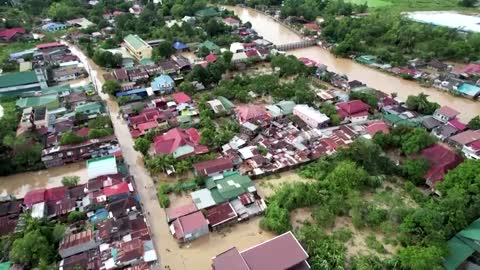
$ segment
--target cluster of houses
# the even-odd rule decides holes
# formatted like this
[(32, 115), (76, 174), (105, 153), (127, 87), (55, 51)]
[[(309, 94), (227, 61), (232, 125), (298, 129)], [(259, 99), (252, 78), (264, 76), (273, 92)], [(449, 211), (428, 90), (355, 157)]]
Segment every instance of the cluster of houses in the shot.
[(480, 73), (480, 64), (475, 62), (462, 67), (455, 68), (452, 66), (438, 60), (434, 59), (427, 62), (420, 59), (412, 59), (407, 66), (399, 67), (392, 67), (387, 64), (383, 64), (378, 61), (376, 56), (368, 55), (362, 55), (354, 59), (358, 62), (373, 67), (382, 69), (395, 75), (410, 79), (420, 80), (426, 82), (441, 90), (446, 91), (469, 98), (474, 99), (478, 98), (480, 95), (480, 84), (476, 79)]
[(83, 65), (75, 55), (71, 53), (67, 46), (57, 42), (50, 42), (36, 45), (34, 49), (26, 50), (10, 54), (9, 60), (19, 64), (19, 72), (6, 73), (0, 76), (0, 96), (21, 96), (35, 91), (46, 90), (48, 86), (62, 84), (69, 81), (79, 79), (87, 76), (87, 73)]
[(194, 164), (195, 172), (197, 176), (206, 178), (206, 187), (202, 189), (191, 192), (191, 202), (183, 205), (167, 209), (167, 220), (173, 237), (181, 243), (188, 242), (208, 234), (210, 231), (219, 229), (230, 224), (239, 222), (261, 214), (265, 211), (266, 207), (265, 201), (257, 194), (256, 188), (250, 177), (240, 174), (234, 170), (234, 165), (231, 159), (226, 158), (215, 160), (202, 162)]
[(87, 160), (87, 172), (89, 180), (84, 184), (71, 187), (65, 187), (45, 188), (29, 191), (23, 199), (6, 200), (0, 203), (0, 214), (1, 224), (0, 235), (6, 235), (15, 231), (22, 231), (25, 226), (25, 221), (20, 214), (26, 212), (36, 219), (61, 220), (65, 221), (71, 212), (85, 212), (85, 217), (68, 225), (63, 239), (59, 245), (58, 253), (61, 258), (59, 269), (70, 270), (79, 268), (84, 269), (126, 269), (133, 266), (140, 267), (134, 269), (150, 269), (150, 265), (156, 262), (157, 257), (149, 231), (138, 196), (135, 191), (133, 178), (126, 173), (120, 173), (122, 164), (117, 164), (116, 158), (111, 156)]

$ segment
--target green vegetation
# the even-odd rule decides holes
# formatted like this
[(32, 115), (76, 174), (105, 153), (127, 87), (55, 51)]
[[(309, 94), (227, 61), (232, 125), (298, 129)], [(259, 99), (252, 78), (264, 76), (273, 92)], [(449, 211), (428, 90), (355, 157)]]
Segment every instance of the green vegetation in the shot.
[(102, 87), (102, 92), (105, 93), (112, 95), (112, 96), (115, 95), (116, 92), (120, 90), (120, 83), (117, 81), (109, 80), (105, 82)]
[(58, 223), (54, 223), (44, 220), (38, 220), (34, 219), (29, 216), (26, 216), (26, 224), (25, 228), (22, 232), (10, 236), (9, 240), (12, 244), (9, 254), (9, 258), (12, 262), (17, 263), (32, 269), (50, 269), (55, 268), (57, 249), (59, 244), (63, 237), (65, 230), (65, 226)]
[(80, 211), (72, 211), (74, 212), (70, 212), (67, 218), (68, 222), (69, 223), (73, 223), (82, 220), (86, 218), (86, 214), (84, 212)]
[(361, 5), (355, 5), (346, 1), (320, 1), (298, 0), (285, 0), (282, 5), (281, 12), (282, 17), (293, 16), (303, 16), (307, 20), (311, 21), (320, 16), (330, 16), (343, 15), (347, 16), (353, 13), (362, 13), (366, 11), (367, 7), (363, 2)]
[(337, 55), (345, 57), (354, 54), (368, 54), (377, 56), (379, 60), (396, 65), (405, 65), (407, 60), (419, 57), (428, 60), (434, 58), (467, 61), (477, 60), (480, 50), (480, 34), (474, 33), (463, 35), (455, 30), (442, 27), (433, 27), (427, 24), (423, 24), (412, 21), (395, 12), (383, 10), (365, 17), (357, 18), (345, 18), (338, 20), (332, 17), (326, 19), (323, 25), (322, 36), (329, 41), (336, 44), (332, 52)]
[(76, 134), (75, 132), (71, 131), (66, 131), (60, 138), (60, 143), (61, 145), (76, 144), (80, 143), (86, 140), (87, 139), (86, 137), (82, 137)]
[(118, 53), (114, 54), (108, 51), (101, 50), (99, 49), (94, 52), (92, 59), (97, 65), (108, 68), (116, 68), (121, 66), (122, 62), (122, 58), (121, 54)]
[(416, 96), (412, 96), (412, 95), (408, 96), (406, 103), (407, 108), (411, 110), (413, 110), (425, 115), (430, 115), (434, 113), (440, 106), (438, 103), (428, 101), (428, 95), (427, 95), (422, 92)]
[(480, 129), (480, 116), (477, 116), (473, 118), (468, 122), (467, 126), (469, 129), (478, 130)]
[(15, 108), (15, 99), (1, 99), (0, 104), (4, 110), (4, 115), (0, 120), (0, 125), (2, 128), (0, 131), (0, 175), (6, 175), (23, 171), (40, 169), (44, 167), (41, 161), (41, 153), (43, 146), (39, 143), (37, 143), (38, 139), (34, 133), (26, 132), (18, 136), (16, 134), (17, 129), (20, 119), (20, 112)]
[(435, 140), (428, 132), (421, 128), (414, 128), (400, 125), (392, 129), (392, 131), (388, 134), (378, 133), (373, 137), (374, 141), (384, 149), (400, 148), (404, 154), (412, 154), (420, 151), (435, 143)]
[(77, 186), (80, 180), (80, 177), (78, 176), (64, 176), (61, 181), (63, 186), (70, 187), (72, 187)]
[(144, 138), (139, 138), (135, 140), (134, 144), (134, 148), (137, 152), (138, 151), (144, 155), (144, 156), (148, 154), (148, 150), (150, 149), (151, 141), (148, 140)]
[(160, 184), (157, 188), (157, 197), (159, 201), (160, 206), (163, 208), (168, 208), (170, 205), (170, 198), (169, 200), (168, 194), (169, 186), (165, 184)]

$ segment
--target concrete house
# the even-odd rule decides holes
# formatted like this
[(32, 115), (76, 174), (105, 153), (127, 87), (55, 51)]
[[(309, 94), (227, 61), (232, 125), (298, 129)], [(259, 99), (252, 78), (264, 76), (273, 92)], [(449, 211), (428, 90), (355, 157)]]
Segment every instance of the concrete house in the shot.
[(130, 34), (124, 38), (124, 45), (127, 50), (139, 61), (145, 58), (151, 58), (152, 56), (152, 47), (149, 45), (142, 39), (137, 35), (132, 35)]
[(446, 123), (451, 120), (455, 119), (455, 118), (461, 113), (447, 106), (442, 106), (434, 112), (433, 116), (435, 119), (444, 123)]
[(324, 127), (329, 124), (328, 123), (330, 119), (329, 118), (329, 117), (307, 105), (296, 105), (293, 110), (293, 114), (297, 116), (298, 117), (312, 128), (319, 128)]
[(173, 222), (170, 226), (170, 230), (173, 236), (180, 242), (189, 242), (209, 233), (209, 223), (205, 218), (202, 212), (199, 211), (180, 217)]

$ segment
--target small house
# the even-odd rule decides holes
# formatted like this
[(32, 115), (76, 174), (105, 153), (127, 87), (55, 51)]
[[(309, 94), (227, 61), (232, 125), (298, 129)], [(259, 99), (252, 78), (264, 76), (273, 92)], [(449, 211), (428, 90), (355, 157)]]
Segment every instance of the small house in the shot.
[(152, 90), (155, 92), (159, 91), (161, 94), (165, 94), (170, 93), (173, 91), (174, 87), (174, 80), (168, 75), (162, 74), (154, 79), (151, 84)]
[(126, 36), (124, 39), (125, 48), (139, 61), (145, 58), (151, 58), (152, 56), (152, 47), (149, 45), (142, 39), (137, 35), (131, 35)]
[(173, 236), (180, 242), (188, 242), (196, 239), (209, 233), (209, 225), (208, 221), (204, 216), (202, 212), (199, 211), (180, 217), (171, 223), (170, 230)]
[(327, 126), (330, 120), (328, 116), (322, 113), (307, 105), (296, 105), (293, 110), (293, 114), (297, 116), (298, 117), (312, 128), (321, 128)]
[(463, 162), (463, 158), (456, 153), (452, 150), (446, 147), (439, 144), (434, 145), (425, 149), (420, 152), (419, 157), (423, 158), (429, 163), (430, 167), (424, 176), (427, 185), (428, 185), (433, 189), (435, 189), (435, 186), (438, 182), (443, 181), (445, 175), (448, 171), (453, 169), (457, 166), (462, 162)]
[(451, 120), (456, 118), (456, 117), (461, 113), (447, 106), (442, 106), (434, 112), (433, 116), (435, 119), (444, 123), (446, 123)]
[(189, 47), (186, 43), (183, 43), (179, 41), (177, 41), (172, 44), (173, 49), (174, 48), (178, 52), (188, 51)]
[(197, 177), (210, 177), (218, 174), (222, 174), (226, 172), (234, 170), (233, 169), (233, 164), (231, 159), (229, 158), (218, 158), (218, 159), (200, 162), (193, 164), (194, 171), (194, 175)]
[(59, 31), (64, 30), (66, 29), (66, 25), (62, 23), (51, 22), (42, 26), (42, 30), (46, 32), (55, 32)]
[(89, 250), (97, 248), (98, 244), (95, 240), (95, 236), (94, 231), (88, 230), (78, 233), (74, 234), (66, 235), (59, 245), (59, 253), (62, 258), (66, 258), (74, 255), (82, 253)]
[(351, 122), (353, 123), (367, 120), (369, 114), (368, 109), (369, 111), (369, 106), (360, 100), (354, 100), (345, 102), (337, 103), (336, 105), (338, 114), (339, 114), (342, 119), (346, 122)]
[(223, 19), (223, 21), (226, 25), (231, 27), (234, 28), (238, 28), (240, 25), (240, 21), (236, 19), (231, 17), (226, 17), (228, 18)]

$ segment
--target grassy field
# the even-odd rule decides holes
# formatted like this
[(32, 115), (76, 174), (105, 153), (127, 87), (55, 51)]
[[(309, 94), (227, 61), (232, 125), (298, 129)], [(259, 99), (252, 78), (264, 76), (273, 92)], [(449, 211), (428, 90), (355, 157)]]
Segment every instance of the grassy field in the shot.
[(472, 8), (468, 9), (459, 6), (457, 0), (346, 0), (356, 4), (361, 4), (366, 3), (371, 8), (378, 8), (387, 7), (390, 9), (401, 11), (430, 10), (451, 10), (474, 11), (478, 11), (478, 8)]

